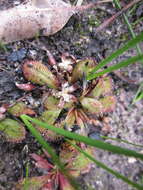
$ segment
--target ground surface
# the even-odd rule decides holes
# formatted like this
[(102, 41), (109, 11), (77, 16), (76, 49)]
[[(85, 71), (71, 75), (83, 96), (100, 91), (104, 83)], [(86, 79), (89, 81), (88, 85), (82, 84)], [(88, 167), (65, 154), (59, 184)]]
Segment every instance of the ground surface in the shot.
[[(106, 29), (98, 34), (95, 33), (97, 26), (117, 11), (109, 2), (106, 6), (100, 6), (94, 9), (87, 11), (80, 15), (73, 16), (63, 30), (52, 36), (47, 38), (43, 37), (36, 39), (26, 40), (10, 44), (6, 46), (7, 52), (0, 50), (0, 103), (11, 102), (11, 103), (25, 94), (16, 88), (15, 83), (17, 81), (19, 82), (24, 80), (22, 76), (21, 65), (25, 59), (43, 60), (46, 61), (47, 57), (46, 53), (41, 49), (44, 47), (51, 51), (58, 61), (61, 53), (67, 51), (76, 57), (81, 58), (89, 56), (94, 58), (98, 61), (105, 57), (118, 48), (130, 38), (127, 28), (122, 19), (119, 18)], [(112, 119), (111, 126), (111, 130), (109, 136), (114, 137), (119, 137), (137, 144), (143, 144), (143, 100), (130, 107), (133, 98), (138, 88), (138, 84), (143, 78), (143, 66), (140, 64), (135, 64), (123, 70), (127, 77), (136, 80), (136, 84), (130, 84), (122, 80), (114, 74), (111, 74), (114, 80), (115, 86), (115, 92), (118, 100), (116, 109), (114, 113), (110, 114)], [(11, 190), (15, 182), (19, 180), (23, 175), (23, 161), (25, 157), (23, 149), (26, 144), (29, 148), (29, 153), (36, 152), (39, 150), (39, 146), (31, 135), (27, 132), (27, 138), (22, 143), (16, 144), (8, 143), (4, 142), (3, 138), (0, 139), (0, 190)], [(109, 166), (136, 181), (140, 182), (143, 171), (143, 164), (137, 160), (132, 161), (131, 159), (124, 157), (115, 155), (105, 152), (99, 150), (95, 150), (95, 157)], [(101, 169), (97, 167), (94, 167), (89, 174), (81, 177), (81, 181), (84, 181), (83, 189), (108, 190), (131, 190), (132, 188)], [(143, 16), (143, 12), (141, 10), (142, 4), (139, 4), (130, 15), (131, 23)], [(19, 1), (13, 0), (2, 0), (0, 3), (0, 10), (19, 4)], [(38, 92), (33, 102), (33, 95), (29, 97), (29, 101), (35, 108), (39, 106)], [(143, 30), (143, 24), (140, 22), (134, 26), (135, 32), (138, 33)], [(126, 58), (136, 53), (136, 50), (131, 50), (116, 61)], [(130, 145), (121, 144), (122, 146), (136, 150), (141, 152), (142, 148), (136, 148)], [(36, 171), (31, 168), (29, 174), (34, 175)], [(119, 143), (112, 142), (112, 143), (120, 145)]]

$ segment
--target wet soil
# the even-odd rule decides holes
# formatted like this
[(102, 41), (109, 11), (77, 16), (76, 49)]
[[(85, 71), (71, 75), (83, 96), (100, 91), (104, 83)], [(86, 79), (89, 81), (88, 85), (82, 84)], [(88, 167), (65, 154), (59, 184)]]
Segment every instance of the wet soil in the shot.
[[(68, 52), (77, 58), (94, 57), (98, 62), (115, 50), (122, 46), (125, 42), (131, 38), (126, 26), (122, 18), (118, 19), (108, 27), (96, 35), (96, 29), (98, 25), (118, 11), (111, 3), (96, 7), (79, 15), (74, 15), (60, 32), (50, 37), (41, 37), (37, 39), (33, 39), (21, 41), (6, 45), (6, 52), (4, 49), (0, 49), (0, 103), (12, 103), (19, 98), (25, 95), (26, 93), (20, 90), (15, 86), (15, 82), (26, 82), (22, 74), (21, 66), (26, 59), (40, 60), (46, 62), (48, 58), (44, 50), (45, 48), (51, 51), (58, 62), (59, 62), (61, 53)], [(117, 103), (116, 110), (109, 116), (112, 118), (111, 123), (110, 137), (117, 137), (138, 144), (143, 144), (143, 100), (131, 106), (132, 100), (138, 88), (140, 82), (143, 81), (143, 67), (141, 63), (137, 63), (121, 70), (125, 76), (136, 81), (135, 85), (121, 79), (114, 73), (110, 74), (114, 81), (114, 92), (117, 97)], [(25, 170), (24, 166), (25, 162), (29, 157), (29, 153), (35, 153), (39, 151), (41, 147), (31, 135), (27, 132), (26, 139), (21, 143), (16, 144), (5, 142), (0, 132), (0, 190), (11, 190), (16, 182), (25, 175)], [(95, 157), (110, 167), (120, 172), (124, 175), (134, 180), (139, 183), (141, 183), (143, 168), (143, 164), (138, 160), (116, 155), (100, 150), (95, 150)], [(86, 190), (90, 189), (101, 190), (129, 190), (134, 189), (98, 167), (94, 166), (91, 171), (91, 172), (81, 177), (80, 181), (85, 183), (82, 188)], [(143, 16), (142, 3), (139, 3), (132, 11), (128, 12), (129, 19), (133, 23)], [(18, 5), (21, 1), (13, 0), (0, 1), (0, 10), (3, 10), (13, 6)], [(137, 54), (136, 49), (132, 49), (121, 56), (111, 64), (116, 63), (123, 59)], [(108, 142), (138, 151), (142, 151), (142, 149), (121, 143), (113, 142), (109, 139)], [(29, 101), (36, 108), (39, 104), (37, 94), (34, 98), (32, 94), (29, 97)], [(138, 33), (143, 30), (143, 24), (140, 22), (132, 26), (137, 34)], [(30, 175), (32, 176), (36, 175), (36, 171), (34, 168), (30, 168)], [(25, 145), (28, 146), (28, 153), (25, 153), (24, 149)], [(143, 52), (143, 44), (140, 45)]]

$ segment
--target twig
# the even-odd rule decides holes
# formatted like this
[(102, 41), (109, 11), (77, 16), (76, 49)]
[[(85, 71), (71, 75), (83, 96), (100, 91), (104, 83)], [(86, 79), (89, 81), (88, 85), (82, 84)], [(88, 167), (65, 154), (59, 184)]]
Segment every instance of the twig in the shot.
[(113, 22), (114, 22), (116, 18), (123, 14), (124, 12), (135, 4), (141, 1), (142, 0), (135, 0), (133, 1), (128, 4), (121, 10), (112, 16), (108, 19), (103, 22), (96, 30), (96, 33), (100, 32), (102, 30), (112, 23)]
[[(83, 11), (88, 9), (91, 8), (96, 7), (94, 6), (100, 5), (104, 3), (113, 2), (113, 0), (102, 0), (98, 1), (94, 3), (90, 3), (86, 5), (78, 6), (77, 7), (78, 1), (75, 7), (74, 14), (75, 12), (75, 14), (79, 12), (83, 12)], [(81, 2), (81, 1), (80, 0), (80, 2)]]

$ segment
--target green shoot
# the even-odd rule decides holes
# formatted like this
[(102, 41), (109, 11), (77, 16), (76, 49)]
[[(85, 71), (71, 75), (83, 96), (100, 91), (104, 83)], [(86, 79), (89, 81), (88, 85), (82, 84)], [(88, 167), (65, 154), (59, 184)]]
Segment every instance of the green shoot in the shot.
[[(53, 126), (51, 126), (45, 123), (40, 121), (37, 119), (32, 118), (26, 115), (22, 115), (21, 118), (25, 123), (27, 127), (27, 123), (30, 127), (32, 127), (31, 123), (28, 121), (30, 121), (38, 125), (42, 126), (42, 127), (50, 130), (64, 136), (74, 140), (82, 142), (86, 144), (100, 149), (109, 151), (113, 153), (119, 154), (131, 157), (139, 158), (139, 159), (143, 160), (143, 154), (138, 153), (132, 150), (127, 149), (119, 147), (119, 146), (112, 145), (108, 143), (98, 140), (94, 140), (84, 136), (71, 132), (68, 131), (63, 129), (57, 128)], [(46, 148), (47, 150), (47, 145)], [(45, 141), (44, 142), (45, 144)]]
[(136, 102), (141, 100), (142, 98), (143, 100), (143, 83), (141, 83), (139, 88), (138, 89), (138, 90), (132, 102), (132, 104), (136, 103)]

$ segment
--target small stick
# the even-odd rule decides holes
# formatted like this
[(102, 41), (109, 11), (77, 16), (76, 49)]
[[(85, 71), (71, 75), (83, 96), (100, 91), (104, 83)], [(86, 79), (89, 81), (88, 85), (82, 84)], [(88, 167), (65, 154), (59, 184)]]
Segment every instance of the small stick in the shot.
[(102, 30), (112, 23), (113, 21), (114, 23), (115, 19), (121, 15), (131, 7), (135, 4), (141, 1), (142, 0), (134, 0), (128, 4), (121, 10), (112, 16), (108, 19), (103, 22), (96, 30), (96, 33), (100, 32)]
[(83, 11), (88, 9), (91, 8), (92, 8), (98, 5), (105, 3), (111, 2), (114, 0), (101, 0), (103, 1), (98, 1), (94, 3), (90, 3), (86, 5), (78, 6), (76, 5), (74, 8), (73, 13), (75, 14), (80, 12), (84, 12)]

